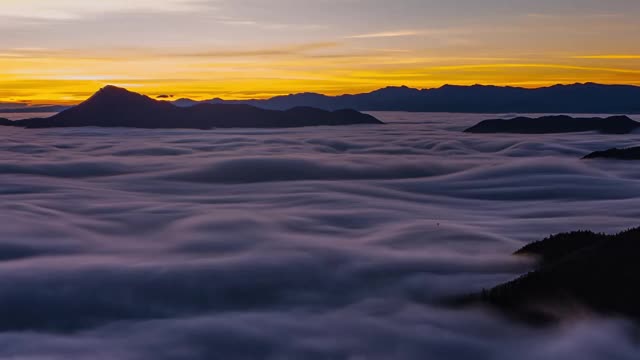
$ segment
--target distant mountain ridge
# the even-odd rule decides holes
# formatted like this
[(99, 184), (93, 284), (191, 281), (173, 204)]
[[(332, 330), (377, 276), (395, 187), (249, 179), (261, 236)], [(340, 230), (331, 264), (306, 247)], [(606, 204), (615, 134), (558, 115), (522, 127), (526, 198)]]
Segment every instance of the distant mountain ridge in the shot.
[(113, 86), (108, 86), (103, 88), (81, 104), (46, 119), (32, 119), (0, 122), (0, 125), (31, 128), (68, 127), (94, 126), (99, 127), (127, 127), (157, 129), (187, 128), (194, 129), (233, 128), (273, 128), (367, 124), (383, 124), (372, 116), (352, 110), (329, 111), (306, 107), (297, 107), (286, 111), (268, 110), (240, 104), (200, 104), (185, 108), (176, 106), (168, 102), (155, 100), (146, 96)]
[(580, 132), (595, 131), (605, 134), (628, 134), (640, 128), (640, 123), (635, 121), (628, 117), (619, 115), (603, 118), (596, 117), (588, 118), (576, 118), (564, 115), (556, 116), (545, 116), (537, 118), (519, 117), (510, 120), (502, 119), (492, 119), (483, 121), (464, 131), (468, 133), (502, 133), (525, 134), (546, 134)]
[(587, 155), (582, 159), (603, 159), (626, 160), (640, 160), (640, 147), (632, 147), (628, 148), (624, 148), (622, 149), (614, 148), (603, 151), (597, 151)]
[(640, 87), (629, 85), (606, 85), (591, 83), (578, 83), (570, 85), (557, 85), (534, 89), (478, 85), (468, 86), (447, 85), (432, 89), (418, 89), (406, 87), (387, 87), (368, 93), (348, 95), (330, 96), (314, 93), (301, 93), (274, 97), (270, 99), (236, 100), (223, 100), (218, 98), (200, 102), (187, 99), (179, 99), (173, 102), (176, 106), (187, 107), (201, 103), (226, 104), (245, 104), (267, 109), (284, 110), (299, 106), (308, 106), (328, 110), (335, 110), (347, 108), (363, 111), (455, 112), (464, 113), (503, 113), (507, 112), (528, 113), (598, 113), (621, 114), (640, 114)]

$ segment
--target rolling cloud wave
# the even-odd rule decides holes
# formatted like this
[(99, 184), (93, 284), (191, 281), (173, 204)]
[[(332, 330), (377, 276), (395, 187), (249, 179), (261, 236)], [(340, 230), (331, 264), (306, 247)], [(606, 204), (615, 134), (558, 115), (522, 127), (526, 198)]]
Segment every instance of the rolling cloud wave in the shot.
[(70, 359), (92, 358), (155, 359), (425, 359), (494, 359), (637, 358), (639, 351), (628, 335), (629, 326), (625, 321), (586, 318), (550, 332), (525, 328), (480, 309), (454, 311), (438, 306), (441, 298), (489, 287), (524, 272), (532, 264), (508, 255), (524, 243), (556, 232), (586, 228), (611, 232), (635, 225), (640, 214), (640, 171), (623, 163), (579, 160), (593, 150), (633, 144), (635, 135), (566, 134), (534, 137), (460, 134), (460, 130), (484, 117), (473, 115), (405, 114), (381, 113), (389, 125), (281, 130), (157, 131), (115, 129), (0, 129), (7, 140), (0, 147), (0, 357)]

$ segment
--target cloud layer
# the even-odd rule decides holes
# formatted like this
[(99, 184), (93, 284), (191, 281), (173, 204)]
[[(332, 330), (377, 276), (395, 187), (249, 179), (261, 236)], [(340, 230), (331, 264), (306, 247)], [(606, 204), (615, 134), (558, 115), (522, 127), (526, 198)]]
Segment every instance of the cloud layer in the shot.
[(231, 359), (496, 359), (637, 358), (640, 351), (628, 336), (629, 324), (616, 319), (585, 318), (555, 330), (526, 329), (480, 309), (455, 311), (439, 307), (440, 298), (492, 286), (527, 270), (531, 264), (508, 255), (524, 243), (557, 232), (584, 228), (612, 232), (636, 225), (640, 214), (640, 171), (624, 163), (578, 160), (582, 155), (603, 148), (633, 145), (635, 136), (576, 134), (530, 137), (461, 134), (461, 130), (484, 117), (475, 115), (401, 114), (376, 114), (390, 125), (283, 130), (153, 131), (122, 129), (0, 129), (5, 139), (0, 149), (0, 358)]

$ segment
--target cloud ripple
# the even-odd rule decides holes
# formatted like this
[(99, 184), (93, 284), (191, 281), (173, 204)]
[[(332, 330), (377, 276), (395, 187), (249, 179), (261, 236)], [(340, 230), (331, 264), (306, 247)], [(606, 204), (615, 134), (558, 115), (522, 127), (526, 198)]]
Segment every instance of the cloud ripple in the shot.
[(610, 232), (637, 225), (640, 212), (640, 170), (622, 163), (578, 160), (593, 150), (634, 144), (634, 135), (615, 137), (588, 133), (531, 137), (460, 134), (460, 130), (484, 117), (475, 115), (381, 113), (388, 126), (226, 131), (99, 129), (0, 129), (6, 140), (0, 150), (0, 358), (105, 359), (493, 359), (636, 359), (640, 352), (629, 336), (629, 324), (619, 319), (584, 318), (555, 330), (528, 329), (480, 309), (459, 311), (443, 309), (438, 304), (442, 297), (481, 289), (509, 279), (532, 265), (508, 254), (523, 244), (555, 232), (586, 228)]

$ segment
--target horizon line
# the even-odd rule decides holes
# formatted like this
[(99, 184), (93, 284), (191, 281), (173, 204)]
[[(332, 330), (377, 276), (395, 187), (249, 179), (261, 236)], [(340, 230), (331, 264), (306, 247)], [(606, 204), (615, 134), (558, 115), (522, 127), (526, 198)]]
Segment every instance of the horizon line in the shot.
[(214, 95), (206, 96), (202, 96), (200, 99), (187, 96), (181, 96), (164, 92), (153, 91), (145, 92), (132, 90), (130, 86), (114, 84), (103, 84), (93, 92), (87, 94), (85, 100), (74, 100), (70, 101), (54, 100), (46, 100), (34, 102), (24, 101), (20, 102), (0, 101), (0, 105), (12, 105), (30, 107), (59, 106), (74, 106), (83, 102), (101, 89), (111, 86), (124, 89), (139, 94), (144, 95), (155, 100), (162, 101), (172, 102), (180, 100), (188, 100), (199, 102), (215, 100), (230, 101), (252, 101), (269, 100), (274, 98), (306, 94), (313, 94), (331, 97), (368, 94), (374, 92), (385, 89), (394, 88), (404, 88), (424, 91), (441, 89), (445, 87), (485, 87), (512, 88), (532, 90), (548, 88), (559, 86), (591, 85), (610, 86), (621, 86), (640, 87), (640, 83), (602, 83), (590, 81), (584, 82), (559, 82), (541, 86), (506, 85), (486, 84), (477, 83), (473, 84), (464, 84), (446, 83), (439, 86), (429, 87), (415, 87), (404, 85), (390, 85), (357, 92), (348, 92), (331, 94), (324, 92), (304, 91), (283, 93), (264, 97), (240, 98), (226, 98)]

